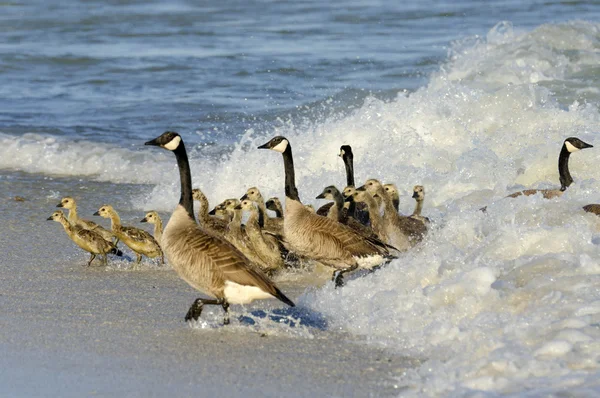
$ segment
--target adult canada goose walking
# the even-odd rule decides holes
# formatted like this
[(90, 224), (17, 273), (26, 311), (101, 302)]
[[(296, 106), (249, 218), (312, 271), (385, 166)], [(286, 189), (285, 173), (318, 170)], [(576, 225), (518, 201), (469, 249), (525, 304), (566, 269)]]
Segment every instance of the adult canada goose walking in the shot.
[(174, 152), (179, 168), (181, 191), (180, 199), (163, 233), (162, 243), (169, 262), (181, 278), (193, 287), (215, 298), (213, 299), (198, 298), (191, 306), (185, 318), (187, 320), (197, 320), (201, 313), (204, 305), (221, 305), (225, 312), (224, 325), (229, 323), (229, 304), (247, 304), (256, 299), (276, 298), (289, 305), (295, 306), (276, 286), (273, 282), (260, 271), (250, 266), (247, 258), (228, 242), (205, 231), (196, 223), (193, 211), (192, 184), (189, 163), (184, 143), (180, 135), (175, 132), (165, 132), (160, 136), (144, 144), (158, 146)]
[(569, 170), (569, 160), (571, 153), (584, 149), (593, 147), (593, 145), (586, 143), (578, 138), (576, 137), (570, 137), (564, 140), (559, 156), (558, 162), (559, 178), (561, 186), (559, 189), (530, 189), (513, 193), (506, 197), (515, 198), (523, 195), (528, 196), (533, 195), (541, 192), (544, 198), (549, 199), (556, 197), (561, 196), (568, 187), (574, 182)]
[(112, 206), (108, 205), (103, 205), (94, 215), (111, 219), (111, 229), (114, 235), (136, 253), (137, 259), (136, 263), (140, 264), (143, 255), (152, 258), (160, 256), (162, 265), (164, 262), (164, 256), (160, 246), (153, 236), (146, 231), (139, 228), (128, 226), (123, 226), (119, 216)]
[[(106, 240), (112, 242), (114, 237), (113, 233), (94, 222), (89, 220), (79, 218), (77, 211), (77, 203), (73, 197), (69, 196), (62, 198), (60, 202), (56, 207), (63, 208), (69, 210), (68, 219), (71, 224), (75, 225), (87, 230), (91, 230), (99, 234)], [(118, 242), (114, 242), (115, 244)]]
[(121, 256), (122, 252), (111, 242), (104, 239), (101, 235), (94, 231), (85, 229), (79, 226), (70, 223), (62, 211), (57, 210), (46, 220), (52, 220), (60, 223), (71, 240), (84, 250), (92, 254), (86, 266), (90, 266), (96, 255), (101, 255), (103, 264), (107, 266), (107, 254), (109, 253)]
[(285, 196), (284, 237), (291, 250), (297, 254), (313, 259), (340, 271), (334, 278), (337, 287), (343, 283), (343, 274), (359, 267), (372, 268), (385, 262), (394, 257), (393, 249), (377, 239), (365, 238), (348, 227), (338, 222), (311, 212), (301, 203), (295, 183), (295, 175), (291, 145), (285, 137), (277, 136), (257, 148), (268, 149), (281, 153), (283, 157), (285, 176)]

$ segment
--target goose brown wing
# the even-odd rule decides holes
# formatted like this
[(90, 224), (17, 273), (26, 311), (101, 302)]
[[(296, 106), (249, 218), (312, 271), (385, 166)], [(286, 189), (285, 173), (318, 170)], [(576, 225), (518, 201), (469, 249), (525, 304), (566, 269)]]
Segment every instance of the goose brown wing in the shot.
[(151, 234), (145, 231), (138, 228), (132, 227), (122, 226), (121, 229), (125, 235), (126, 234), (130, 239), (137, 241), (143, 242), (144, 241), (155, 241), (155, 240)]
[(201, 230), (188, 237), (185, 242), (188, 250), (192, 253), (196, 252), (198, 255), (202, 256), (211, 263), (210, 268), (212, 271), (212, 278), (213, 285), (219, 285), (225, 281), (229, 281), (246, 286), (255, 286), (279, 299), (289, 305), (294, 306), (294, 303), (290, 300), (259, 270), (250, 265), (248, 259), (230, 243), (210, 234), (208, 234)]
[(334, 202), (329, 202), (319, 208), (316, 212), (318, 215), (326, 217), (330, 209), (334, 204)]
[(325, 217), (314, 215), (310, 215), (311, 219), (311, 233), (318, 234), (328, 235), (332, 241), (339, 241), (343, 248), (348, 251), (354, 256), (365, 256), (377, 254), (388, 255), (389, 251), (386, 244), (374, 238), (370, 238), (362, 236), (350, 228), (334, 220)]

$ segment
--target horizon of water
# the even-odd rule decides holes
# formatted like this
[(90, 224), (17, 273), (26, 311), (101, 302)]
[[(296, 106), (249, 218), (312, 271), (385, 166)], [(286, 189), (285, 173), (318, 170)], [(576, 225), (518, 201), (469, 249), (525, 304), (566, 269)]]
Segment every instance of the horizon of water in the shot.
[[(15, 193), (28, 197), (50, 180), (53, 190), (41, 192), (54, 199), (99, 181), (140, 187), (113, 193), (126, 211), (171, 211), (179, 196), (179, 182), (173, 154), (141, 146), (167, 129), (179, 130), (189, 147), (194, 185), (202, 188), (213, 203), (228, 197), (240, 197), (249, 186), (260, 186), (264, 196), (283, 196), (283, 166), (278, 154), (254, 149), (275, 135), (285, 135), (293, 145), (298, 189), (304, 202), (318, 204), (313, 198), (328, 184), (344, 185), (344, 167), (337, 155), (341, 144), (352, 144), (358, 183), (372, 177), (399, 185), (403, 213), (412, 210), (411, 186), (422, 183), (427, 193), (423, 212), (434, 222), (424, 242), (383, 269), (335, 291), (330, 285), (304, 293), (297, 303), (326, 315), (332, 327), (365, 339), (367, 343), (423, 361), (397, 381), (406, 394), (427, 395), (511, 394), (597, 394), (600, 325), (600, 248), (599, 219), (580, 210), (585, 203), (600, 203), (600, 182), (595, 167), (600, 127), (600, 23), (592, 22), (599, 11), (587, 3), (493, 1), (485, 11), (466, 1), (451, 4), (430, 2), (419, 6), (381, 6), (376, 12), (361, 2), (347, 2), (346, 9), (300, 1), (292, 5), (264, 2), (263, 16), (256, 19), (252, 7), (193, 6), (183, 2), (124, 7), (106, 6), (74, 25), (89, 26), (65, 44), (64, 33), (73, 34), (57, 15), (83, 13), (77, 7), (29, 17), (48, 28), (38, 31), (25, 26), (3, 34), (12, 40), (0, 47), (3, 56), (0, 71), (12, 80), (0, 88), (3, 105), (0, 115), (0, 168), (5, 179), (15, 172), (31, 173), (32, 191)], [(502, 200), (505, 195), (525, 187), (558, 187), (557, 157), (564, 138), (574, 135), (596, 147), (572, 154), (570, 166), (575, 182), (560, 199), (545, 200), (538, 196)], [(127, 14), (144, 16), (160, 25), (129, 26), (123, 20)], [(64, 70), (64, 76), (45, 76), (42, 72), (56, 69)], [(97, 205), (113, 199), (105, 189)], [(86, 47), (89, 31), (100, 34)], [(29, 73), (19, 62), (33, 62)], [(24, 36), (41, 40), (22, 44)], [(267, 23), (281, 15), (279, 24)], [(489, 204), (487, 214), (477, 211)], [(27, 80), (38, 73), (40, 81)]]

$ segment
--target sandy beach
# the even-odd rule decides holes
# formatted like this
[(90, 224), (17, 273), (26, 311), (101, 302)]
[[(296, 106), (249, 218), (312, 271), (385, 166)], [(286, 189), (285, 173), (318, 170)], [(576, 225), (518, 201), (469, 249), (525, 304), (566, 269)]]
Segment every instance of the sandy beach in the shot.
[[(267, 312), (284, 306), (274, 300), (245, 307), (233, 307), (232, 325), (223, 328), (220, 308), (207, 308), (201, 317), (207, 321), (191, 326), (182, 320), (189, 305), (199, 294), (178, 278), (175, 272), (144, 263), (140, 270), (128, 270), (132, 263), (129, 259), (113, 261), (111, 268), (105, 269), (96, 262), (89, 268), (83, 266), (88, 256), (74, 246), (57, 223), (46, 221), (40, 209), (46, 209), (50, 215), (55, 200), (44, 198), (19, 202), (3, 197), (0, 221), (11, 233), (2, 235), (2, 263), (0, 269), (0, 296), (3, 312), (0, 322), (0, 393), (5, 396), (190, 396), (376, 396), (397, 395), (400, 387), (396, 378), (414, 362), (367, 345), (341, 331), (329, 330), (324, 319), (295, 326), (254, 316), (259, 308)], [(298, 300), (305, 288), (298, 282), (284, 282), (281, 286), (293, 299)], [(30, 242), (34, 239), (45, 244), (21, 246), (19, 242)], [(303, 312), (301, 301), (291, 318)], [(248, 318), (254, 318), (259, 322), (253, 326)], [(30, 215), (19, 220), (21, 214)]]

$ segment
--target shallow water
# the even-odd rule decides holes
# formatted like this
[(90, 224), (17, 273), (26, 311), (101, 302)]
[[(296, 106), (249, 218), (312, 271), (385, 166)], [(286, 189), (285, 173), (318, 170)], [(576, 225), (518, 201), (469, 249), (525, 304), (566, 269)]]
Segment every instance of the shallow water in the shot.
[[(308, 289), (291, 274), (279, 281), (294, 291), (300, 307), (326, 321), (326, 329), (312, 325), (289, 335), (285, 327), (266, 327), (269, 333), (304, 342), (317, 335), (333, 341), (339, 332), (370, 349), (413, 358), (412, 368), (398, 372), (382, 371), (404, 394), (466, 396), (474, 393), (597, 394), (600, 310), (599, 219), (580, 210), (582, 205), (600, 202), (598, 164), (600, 27), (600, 8), (592, 2), (488, 2), (485, 7), (475, 2), (426, 2), (419, 5), (378, 5), (351, 1), (333, 6), (311, 2), (195, 6), (184, 2), (86, 4), (75, 1), (61, 8), (42, 3), (2, 3), (0, 59), (0, 179), (5, 230), (0, 235), (1, 255), (13, 266), (0, 270), (3, 279), (15, 279), (14, 288), (28, 280), (32, 268), (17, 266), (25, 256), (44, 262), (42, 277), (54, 305), (48, 316), (62, 317), (60, 309), (68, 301), (51, 287), (63, 263), (78, 270), (85, 257), (66, 240), (57, 224), (43, 221), (63, 195), (76, 195), (87, 218), (104, 203), (111, 203), (132, 225), (150, 208), (167, 217), (178, 197), (179, 184), (172, 155), (141, 144), (169, 128), (181, 132), (191, 154), (193, 180), (214, 203), (228, 197), (240, 197), (249, 186), (260, 186), (264, 196), (283, 196), (283, 171), (279, 154), (254, 149), (275, 134), (286, 135), (294, 149), (297, 182), (303, 202), (318, 204), (314, 198), (324, 186), (345, 184), (344, 167), (337, 155), (341, 144), (353, 145), (358, 182), (372, 177), (399, 185), (402, 212), (412, 211), (411, 186), (422, 183), (426, 190), (425, 213), (434, 223), (424, 243), (377, 273), (353, 281), (337, 292), (330, 285)], [(556, 163), (563, 139), (574, 135), (597, 147), (572, 154), (570, 166), (575, 182), (560, 199), (545, 200), (538, 196), (502, 200), (505, 195), (525, 187), (547, 188), (559, 186)], [(194, 293), (168, 273), (151, 266), (141, 272), (169, 278), (188, 293), (169, 298), (174, 307), (163, 305), (155, 323), (181, 315)], [(126, 259), (105, 272), (130, 276)], [(217, 312), (203, 325), (210, 330), (220, 320)], [(18, 219), (24, 215), (30, 220), (28, 233)], [(76, 284), (94, 284), (96, 279), (81, 277)], [(15, 242), (12, 231), (20, 228), (23, 241)], [(26, 202), (10, 201), (16, 194), (27, 198)], [(255, 330), (243, 321), (238, 330)], [(477, 210), (487, 204), (487, 214)]]

